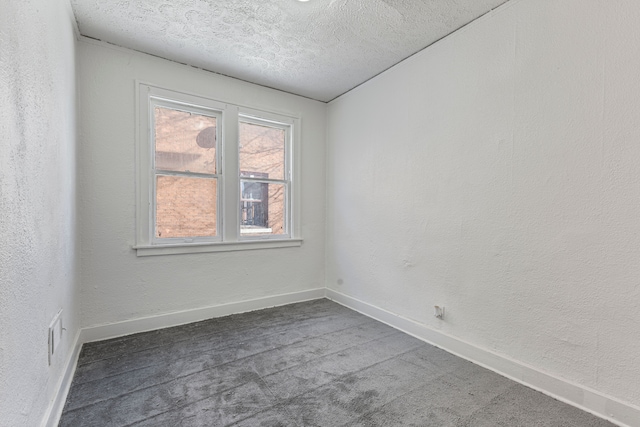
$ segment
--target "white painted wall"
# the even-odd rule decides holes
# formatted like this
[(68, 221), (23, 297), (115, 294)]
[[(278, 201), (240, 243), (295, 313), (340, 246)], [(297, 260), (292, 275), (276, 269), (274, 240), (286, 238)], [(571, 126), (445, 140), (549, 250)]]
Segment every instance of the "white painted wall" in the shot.
[[(76, 177), (75, 28), (69, 5), (64, 0), (40, 0), (0, 1), (0, 240), (0, 426), (36, 426), (41, 422), (60, 383), (78, 327), (79, 300), (76, 282), (77, 259), (76, 194)], [(52, 364), (48, 367), (48, 323), (62, 307), (65, 332)]]
[[(515, 0), (330, 104), (328, 114), (327, 197), (327, 287), (414, 320), (472, 344), (629, 403), (640, 405), (640, 78), (640, 8), (636, 0)], [(433, 305), (446, 306), (445, 322), (433, 317)]]
[[(80, 170), (82, 321), (84, 327), (224, 304), (324, 287), (325, 162), (325, 104), (207, 72), (144, 54), (85, 39), (79, 45), (79, 77), (81, 133)], [(135, 107), (135, 79), (171, 89), (197, 94), (226, 102), (301, 116), (302, 136), (302, 235), (304, 242), (301, 247), (234, 252), (138, 257), (132, 247), (135, 242)]]

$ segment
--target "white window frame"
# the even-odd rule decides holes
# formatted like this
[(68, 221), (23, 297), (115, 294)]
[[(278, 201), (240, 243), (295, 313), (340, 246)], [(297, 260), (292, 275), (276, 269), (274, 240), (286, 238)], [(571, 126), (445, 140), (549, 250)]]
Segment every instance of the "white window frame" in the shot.
[[(292, 208), (291, 210), (293, 196), (292, 191), (292, 170), (293, 162), (291, 157), (292, 151), (292, 143), (295, 123), (294, 119), (278, 116), (255, 110), (240, 107), (238, 123), (242, 122), (285, 130), (285, 160), (284, 175), (282, 179), (260, 178), (253, 179), (239, 176), (238, 189), (239, 195), (241, 192), (241, 181), (260, 182), (277, 184), (281, 184), (285, 186), (284, 221), (285, 233), (278, 235), (267, 235), (253, 236), (246, 234), (242, 235), (240, 221), (238, 221), (238, 227), (237, 231), (240, 241), (269, 240), (278, 240), (291, 238), (292, 232)], [(237, 217), (240, 218), (240, 210)], [(238, 146), (238, 156), (239, 154), (239, 144)], [(240, 209), (239, 203), (237, 208)]]
[[(300, 118), (289, 115), (264, 111), (217, 101), (204, 97), (162, 88), (136, 81), (137, 115), (136, 160), (137, 172), (136, 223), (136, 242), (133, 247), (139, 256), (247, 250), (301, 246), (300, 227), (300, 209), (298, 193), (299, 170)], [(159, 238), (155, 237), (155, 187), (157, 171), (155, 169), (154, 106), (170, 108), (216, 117), (216, 174), (211, 174), (217, 181), (216, 237)], [(285, 203), (285, 234), (257, 236), (241, 235), (241, 224), (239, 152), (239, 121), (283, 128), (286, 135), (285, 158), (285, 177), (281, 180), (266, 179), (260, 180), (277, 183), (285, 183), (286, 188)], [(204, 175), (195, 173), (162, 171), (161, 175), (172, 175), (201, 177)]]
[[(188, 243), (209, 243), (222, 241), (221, 231), (224, 218), (220, 218), (219, 214), (222, 210), (223, 200), (220, 196), (222, 188), (221, 182), (222, 176), (222, 156), (220, 156), (222, 128), (222, 112), (223, 105), (215, 105), (200, 99), (199, 105), (165, 99), (152, 94), (149, 98), (149, 136), (149, 173), (150, 177), (149, 196), (151, 203), (149, 215), (150, 236), (152, 245), (166, 245)], [(216, 118), (216, 160), (216, 174), (185, 172), (179, 172), (157, 169), (155, 162), (155, 132), (150, 130), (155, 128), (155, 115), (153, 110), (157, 107), (161, 107)], [(175, 238), (157, 237), (155, 231), (156, 219), (157, 176), (174, 176), (191, 178), (216, 179), (216, 230), (215, 237), (194, 236)], [(214, 109), (213, 106), (219, 107)]]

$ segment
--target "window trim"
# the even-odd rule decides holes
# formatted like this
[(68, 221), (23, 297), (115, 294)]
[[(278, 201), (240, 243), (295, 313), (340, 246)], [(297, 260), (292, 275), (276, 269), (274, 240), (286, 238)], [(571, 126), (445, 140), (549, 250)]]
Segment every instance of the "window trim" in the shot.
[(253, 240), (233, 242), (202, 243), (186, 244), (143, 245), (136, 245), (131, 248), (136, 250), (138, 257), (162, 255), (191, 254), (199, 253), (224, 252), (266, 249), (296, 247), (301, 247), (303, 243), (303, 239), (297, 238), (291, 239), (269, 240)]
[[(261, 110), (227, 103), (175, 90), (170, 90), (136, 80), (136, 193), (136, 240), (133, 246), (138, 256), (249, 250), (301, 246), (303, 241), (301, 237), (299, 193), (300, 118), (291, 114)], [(219, 113), (216, 126), (219, 137), (216, 142), (217, 162), (218, 199), (216, 224), (217, 232), (215, 237), (173, 238), (155, 238), (154, 220), (155, 216), (155, 176), (153, 156), (155, 141), (151, 141), (153, 119), (151, 98), (161, 100), (175, 106), (181, 104)], [(288, 199), (286, 203), (288, 218), (287, 235), (249, 236), (240, 234), (241, 223), (239, 149), (239, 122), (247, 118), (254, 118), (262, 124), (269, 122), (289, 127), (289, 135), (285, 150), (286, 168), (289, 172), (288, 183)]]

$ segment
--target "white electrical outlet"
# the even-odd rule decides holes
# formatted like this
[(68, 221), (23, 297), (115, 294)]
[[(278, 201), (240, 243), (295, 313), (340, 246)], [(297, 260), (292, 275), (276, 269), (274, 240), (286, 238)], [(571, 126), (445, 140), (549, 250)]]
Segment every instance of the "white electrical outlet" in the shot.
[(437, 318), (442, 319), (444, 318), (445, 308), (444, 306), (440, 307), (441, 306), (434, 306), (434, 316)]
[(48, 337), (48, 360), (50, 366), (54, 356), (62, 340), (63, 331), (62, 314), (63, 310), (61, 309), (54, 317), (49, 326)]

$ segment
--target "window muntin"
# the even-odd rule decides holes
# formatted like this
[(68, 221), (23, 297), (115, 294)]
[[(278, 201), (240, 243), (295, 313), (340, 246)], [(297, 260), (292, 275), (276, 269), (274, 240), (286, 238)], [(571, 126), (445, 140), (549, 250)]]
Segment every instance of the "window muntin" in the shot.
[(291, 135), (291, 125), (284, 123), (278, 123), (246, 115), (239, 118), (239, 143), (238, 147), (240, 171), (240, 237), (245, 238), (282, 238), (290, 235), (290, 189), (291, 163), (289, 159)]

